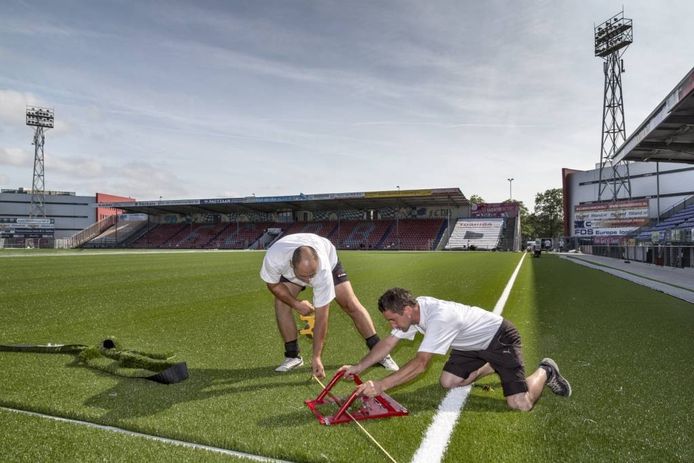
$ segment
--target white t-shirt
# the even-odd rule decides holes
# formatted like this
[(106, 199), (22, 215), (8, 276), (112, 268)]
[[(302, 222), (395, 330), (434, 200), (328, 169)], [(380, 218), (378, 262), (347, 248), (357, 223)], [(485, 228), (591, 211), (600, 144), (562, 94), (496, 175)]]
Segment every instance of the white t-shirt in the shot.
[(306, 286), (306, 283), (295, 276), (291, 263), (293, 253), (299, 246), (309, 246), (317, 251), (319, 264), (316, 275), (307, 284), (313, 288), (313, 305), (318, 308), (329, 304), (336, 297), (332, 275), (332, 270), (338, 262), (337, 253), (333, 244), (327, 239), (315, 234), (307, 233), (299, 233), (286, 236), (274, 243), (266, 252), (260, 273), (262, 280), (268, 283), (279, 283), (281, 276), (301, 286)]
[(462, 351), (483, 350), (487, 348), (503, 321), (502, 317), (489, 311), (477, 307), (464, 305), (459, 303), (422, 296), (416, 298), (420, 311), (420, 320), (418, 324), (413, 325), (406, 331), (396, 329), (392, 330), (391, 334), (401, 339), (413, 340), (418, 331), (425, 335), (418, 351), (444, 355), (448, 352), (449, 348)]

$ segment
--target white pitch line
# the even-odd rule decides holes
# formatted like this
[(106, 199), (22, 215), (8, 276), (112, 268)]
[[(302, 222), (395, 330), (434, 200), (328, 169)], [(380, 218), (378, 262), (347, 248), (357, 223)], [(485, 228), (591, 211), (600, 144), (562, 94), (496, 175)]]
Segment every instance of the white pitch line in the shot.
[(139, 437), (167, 444), (211, 452), (260, 462), (273, 463), (292, 463), (287, 461), (226, 449), (169, 438), (132, 431), (112, 426), (101, 425), (86, 421), (71, 419), (50, 415), (18, 409), (9, 408), (0, 406), (0, 410), (62, 422), (101, 430), (109, 432), (113, 432), (130, 436)]
[(498, 301), (493, 310), (495, 314), (501, 315), (507, 301), (516, 278), (520, 270), (523, 261), (526, 255), (524, 251), (521, 259), (518, 264), (508, 282)]
[[(468, 397), (472, 386), (470, 385), (452, 389), (448, 392), (439, 406), (437, 412), (430, 425), (420, 446), (413, 456), (412, 463), (432, 463), (441, 461), (447, 448), (451, 435)], [(493, 310), (495, 314), (501, 315), (526, 254), (523, 254)]]

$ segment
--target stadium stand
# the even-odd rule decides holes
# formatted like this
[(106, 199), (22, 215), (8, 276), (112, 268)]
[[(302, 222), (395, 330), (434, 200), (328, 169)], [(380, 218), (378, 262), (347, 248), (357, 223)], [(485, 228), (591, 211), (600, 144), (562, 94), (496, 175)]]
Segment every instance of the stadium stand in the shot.
[(446, 219), (405, 219), (397, 221), (391, 221), (393, 225), (389, 230), (389, 232), (384, 238), (382, 248), (389, 249), (414, 250), (434, 250), (445, 231), (447, 223)]
[(337, 228), (337, 222), (329, 222), (296, 222), (292, 224), (285, 230), (283, 235), (288, 235), (298, 233), (313, 233), (325, 237), (329, 237)]
[(174, 248), (205, 248), (215, 237), (219, 235), (228, 224), (219, 223), (217, 224), (193, 224), (189, 230), (183, 230), (169, 240), (165, 247)]
[(458, 219), (445, 249), (493, 250), (499, 247), (504, 222), (504, 218), (486, 218), (484, 219)]
[(691, 241), (692, 231), (694, 227), (694, 203), (678, 211), (673, 213), (669, 211), (663, 214), (664, 218), (660, 221), (641, 228), (634, 233), (638, 242), (661, 242), (668, 241), (672, 242), (687, 241)]
[[(265, 249), (281, 237), (296, 233), (312, 233), (328, 238), (340, 249), (432, 250), (447, 249), (467, 249), (469, 245), (481, 249), (515, 249), (520, 231), (518, 226), (511, 227), (502, 239), (502, 219), (484, 219), (480, 217), (517, 217), (518, 208), (508, 204), (488, 204), (483, 212), (479, 205), (472, 211), (469, 203), (458, 187), (399, 191), (395, 190), (279, 196), (163, 201), (119, 202), (104, 205), (130, 214), (140, 214), (147, 218), (147, 227), (132, 236), (123, 246), (159, 248), (218, 249)], [(472, 222), (498, 224), (483, 232), (490, 242), (480, 241), (480, 230), (472, 231), (463, 237), (451, 236), (454, 227), (451, 219), (468, 218), (473, 214)], [(456, 239), (465, 241), (456, 244)]]
[(229, 249), (245, 249), (249, 248), (264, 235), (267, 229), (279, 225), (272, 222), (262, 222), (258, 223), (229, 223), (212, 241), (207, 244), (206, 248)]
[(154, 225), (147, 231), (145, 222), (132, 222), (118, 228), (118, 242), (111, 238), (115, 231), (110, 229), (94, 240), (87, 247), (114, 247), (118, 245), (136, 248), (187, 249), (264, 249), (282, 236), (297, 233), (314, 233), (329, 239), (340, 249), (374, 249), (429, 250), (436, 249), (447, 228), (447, 219), (402, 219), (400, 220), (354, 220), (282, 223), (270, 222), (258, 222), (203, 224), (187, 223)]
[(160, 224), (156, 226), (148, 232), (141, 236), (132, 243), (130, 247), (139, 248), (160, 248), (172, 238), (182, 231), (190, 228), (190, 224)]
[(394, 221), (356, 221), (350, 220), (340, 222), (329, 237), (334, 244), (340, 249), (377, 249), (387, 231), (393, 227)]
[[(307, 194), (280, 196), (198, 199), (163, 201), (119, 202), (102, 205), (131, 214), (141, 214), (147, 218), (147, 228), (133, 235), (125, 245), (135, 247), (174, 248), (265, 249), (282, 236), (297, 233), (314, 233), (328, 238), (340, 249), (358, 249), (427, 250), (442, 249), (449, 239), (453, 227), (449, 226), (452, 218), (468, 217), (471, 213), (470, 204), (458, 188), (443, 188), (404, 190), (335, 193)], [(508, 212), (504, 204), (489, 205), (490, 212)], [(505, 241), (514, 242), (510, 236)]]

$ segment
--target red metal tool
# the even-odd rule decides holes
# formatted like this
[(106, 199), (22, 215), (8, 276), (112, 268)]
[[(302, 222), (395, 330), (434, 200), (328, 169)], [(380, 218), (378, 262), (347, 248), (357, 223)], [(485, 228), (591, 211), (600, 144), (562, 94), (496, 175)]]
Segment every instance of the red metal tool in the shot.
[[(339, 370), (315, 400), (305, 400), (306, 404), (322, 425), (328, 425), (345, 423), (353, 420), (362, 420), (382, 418), (397, 416), (404, 416), (408, 414), (408, 410), (388, 395), (383, 393), (372, 398), (357, 395), (356, 390), (346, 399), (337, 397), (330, 392), (333, 387), (344, 375), (344, 371)], [(325, 404), (334, 404), (340, 409), (333, 415), (323, 415), (317, 407)], [(355, 401), (361, 401), (362, 405), (355, 410), (348, 411)], [(356, 385), (362, 384), (361, 378), (357, 375), (353, 375), (353, 379)]]

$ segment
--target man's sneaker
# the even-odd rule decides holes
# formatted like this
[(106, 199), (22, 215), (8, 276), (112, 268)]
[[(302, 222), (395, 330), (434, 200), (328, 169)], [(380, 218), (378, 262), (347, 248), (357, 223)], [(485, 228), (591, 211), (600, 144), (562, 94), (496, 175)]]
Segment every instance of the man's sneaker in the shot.
[(547, 368), (552, 372), (549, 374), (545, 384), (555, 394), (565, 397), (571, 396), (572, 391), (571, 386), (565, 378), (561, 376), (559, 369), (555, 361), (550, 358), (545, 358), (540, 362), (540, 366), (543, 366)]
[(381, 366), (388, 370), (393, 371), (398, 371), (399, 367), (395, 361), (394, 361), (390, 355), (385, 356), (382, 360), (378, 362)]
[(295, 358), (293, 357), (286, 357), (280, 366), (275, 369), (276, 372), (287, 372), (291, 370), (299, 367), (303, 365), (303, 360), (300, 356)]

